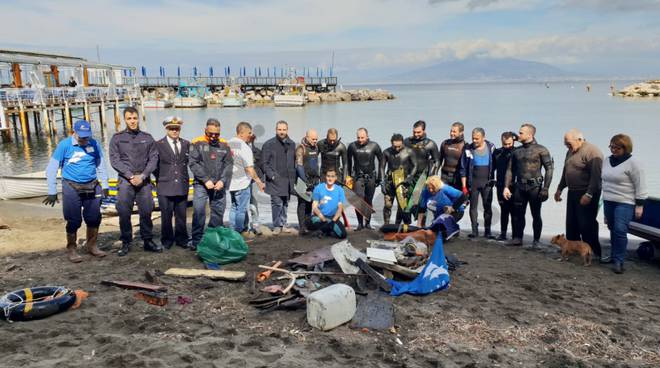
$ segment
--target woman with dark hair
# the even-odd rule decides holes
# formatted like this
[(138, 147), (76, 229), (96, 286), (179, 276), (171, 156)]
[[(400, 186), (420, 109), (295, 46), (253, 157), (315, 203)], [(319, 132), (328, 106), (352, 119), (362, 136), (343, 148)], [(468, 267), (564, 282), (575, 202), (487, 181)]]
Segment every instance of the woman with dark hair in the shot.
[(602, 184), (605, 220), (610, 231), (611, 243), (611, 257), (614, 264), (613, 269), (614, 273), (621, 274), (624, 270), (623, 265), (627, 248), (627, 236), (630, 220), (642, 218), (644, 201), (647, 197), (647, 190), (643, 171), (636, 159), (632, 157), (633, 146), (631, 138), (624, 134), (617, 134), (611, 138), (609, 146), (612, 155), (603, 163), (602, 176)]

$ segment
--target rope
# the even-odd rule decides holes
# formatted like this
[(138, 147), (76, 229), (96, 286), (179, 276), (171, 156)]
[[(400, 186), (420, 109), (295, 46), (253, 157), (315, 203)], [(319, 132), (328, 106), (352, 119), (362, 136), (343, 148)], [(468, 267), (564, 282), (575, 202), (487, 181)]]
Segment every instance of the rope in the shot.
[[(0, 298), (0, 305), (4, 305), (3, 310), (6, 320), (11, 323), (13, 322), (10, 318), (10, 313), (16, 308), (26, 303), (26, 300), (18, 294), (14, 292), (12, 292), (5, 295)], [(39, 302), (49, 298), (55, 298), (65, 294), (71, 290), (61, 286), (56, 288), (52, 294), (35, 299), (32, 300), (31, 303)], [(20, 301), (15, 302), (10, 299), (10, 296), (13, 296)]]

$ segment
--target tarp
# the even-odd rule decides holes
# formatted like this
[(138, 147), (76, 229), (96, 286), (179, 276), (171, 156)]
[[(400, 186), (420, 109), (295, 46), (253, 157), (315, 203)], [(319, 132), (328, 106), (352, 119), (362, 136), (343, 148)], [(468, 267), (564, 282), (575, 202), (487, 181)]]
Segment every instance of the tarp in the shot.
[(401, 282), (388, 279), (387, 282), (393, 287), (389, 295), (398, 296), (406, 293), (416, 295), (423, 295), (447, 288), (450, 281), (450, 277), (448, 271), (448, 267), (444, 252), (442, 236), (437, 236), (433, 248), (430, 258), (422, 271), (412, 282)]

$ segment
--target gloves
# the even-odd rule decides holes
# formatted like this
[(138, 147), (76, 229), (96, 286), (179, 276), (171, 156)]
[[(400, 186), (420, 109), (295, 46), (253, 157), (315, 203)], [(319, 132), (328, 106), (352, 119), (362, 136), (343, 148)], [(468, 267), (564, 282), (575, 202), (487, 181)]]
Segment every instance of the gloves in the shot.
[(102, 190), (102, 198), (107, 199), (105, 198), (109, 198), (109, 190), (110, 189), (106, 188)]
[(387, 186), (386, 185), (382, 185), (381, 187), (381, 191), (383, 195), (387, 195), (387, 188), (386, 188)]
[(52, 195), (48, 195), (46, 199), (44, 199), (42, 203), (46, 205), (51, 205), (49, 206), (54, 207), (55, 203), (59, 203), (59, 201), (56, 193)]
[(306, 188), (306, 192), (313, 192), (315, 186), (312, 184), (308, 184)]
[(469, 195), (469, 192), (467, 187), (463, 187), (462, 189), (462, 193), (467, 196)]
[(546, 189), (541, 189), (539, 192), (539, 196), (538, 198), (542, 201), (540, 202), (545, 202), (549, 197), (548, 190)]

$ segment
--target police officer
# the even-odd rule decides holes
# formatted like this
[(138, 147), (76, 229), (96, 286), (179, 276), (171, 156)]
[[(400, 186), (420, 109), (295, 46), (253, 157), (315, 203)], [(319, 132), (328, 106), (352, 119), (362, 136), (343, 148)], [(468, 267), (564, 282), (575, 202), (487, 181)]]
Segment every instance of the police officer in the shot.
[[(375, 142), (369, 140), (368, 132), (366, 128), (359, 128), (357, 131), (357, 140), (351, 143), (348, 148), (347, 171), (351, 179), (346, 181), (348, 186), (351, 181), (353, 182), (353, 189), (358, 196), (362, 198), (372, 207), (376, 187), (380, 185), (382, 180), (381, 164), (382, 160), (382, 152), (380, 146)], [(358, 222), (357, 231), (364, 229), (373, 229), (370, 225), (370, 217), (365, 219), (357, 210), (356, 215)]]
[(163, 248), (154, 242), (152, 233), (153, 225), (151, 217), (154, 206), (152, 194), (151, 174), (156, 170), (158, 163), (158, 153), (153, 137), (148, 133), (141, 131), (139, 127), (139, 117), (137, 109), (133, 107), (126, 107), (123, 114), (126, 125), (126, 129), (113, 135), (110, 142), (110, 159), (111, 165), (118, 173), (118, 191), (116, 207), (119, 215), (122, 246), (117, 255), (124, 256), (129, 252), (133, 236), (132, 231), (131, 216), (134, 203), (137, 203), (140, 220), (140, 232), (144, 245), (144, 250), (152, 252), (162, 252)]
[[(158, 152), (158, 165), (154, 173), (157, 185), (158, 201), (161, 213), (161, 245), (168, 250), (174, 244), (183, 248), (188, 248), (188, 234), (186, 224), (186, 216), (189, 187), (188, 162), (189, 158), (190, 142), (180, 137), (180, 133), (183, 122), (180, 117), (169, 116), (163, 122), (166, 132), (166, 136), (156, 142), (156, 148)], [(175, 229), (172, 228), (172, 218), (174, 214)]]
[[(301, 142), (296, 148), (295, 153), (295, 161), (297, 176), (304, 181), (309, 192), (313, 191), (315, 186), (320, 183), (319, 166), (318, 157), (319, 159), (319, 150), (317, 144), (318, 138), (318, 134), (316, 130), (310, 128), (306, 133)], [(306, 224), (312, 213), (312, 202), (308, 202), (298, 196), (297, 214), (300, 232), (303, 234), (307, 234)]]
[[(405, 198), (409, 198), (409, 194), (414, 183), (418, 171), (414, 153), (410, 148), (404, 146), (404, 140), (402, 134), (394, 134), (391, 139), (391, 146), (383, 151), (383, 159), (381, 163), (384, 180), (381, 190), (384, 196), (384, 205), (383, 210), (384, 224), (390, 224), (391, 211), (395, 198), (399, 199), (396, 194), (397, 187), (394, 183), (393, 177), (398, 170), (402, 172), (403, 182), (397, 185), (403, 186)], [(402, 221), (407, 224), (411, 223), (410, 213), (403, 212), (408, 203), (398, 203), (395, 223), (399, 225)]]
[(425, 172), (429, 176), (436, 174), (440, 163), (440, 158), (437, 144), (431, 139), (426, 136), (426, 123), (422, 119), (413, 124), (412, 136), (407, 138), (404, 142), (405, 146), (409, 148), (413, 151), (417, 167), (416, 179)]
[(226, 190), (230, 185), (233, 167), (233, 161), (230, 148), (226, 142), (220, 139), (220, 123), (217, 119), (211, 118), (206, 122), (205, 135), (193, 139), (190, 155), (190, 168), (194, 176), (193, 215), (192, 226), (192, 251), (196, 249), (203, 236), (206, 220), (206, 204), (209, 203), (210, 211), (209, 227), (223, 226), (223, 217), (226, 206)]
[(321, 178), (325, 178), (325, 174), (330, 168), (335, 169), (339, 182), (343, 182), (346, 178), (347, 160), (347, 149), (338, 136), (338, 131), (334, 128), (330, 128), (327, 132), (326, 138), (318, 142), (318, 147), (321, 157)]
[(459, 167), (465, 144), (464, 137), (464, 125), (459, 122), (455, 122), (451, 125), (450, 134), (450, 138), (442, 142), (439, 151), (440, 158), (439, 163), (441, 174), (441, 180), (445, 183), (450, 185), (460, 190), (462, 189), (460, 178), (458, 174), (459, 170)]
[(87, 121), (79, 120), (74, 125), (74, 134), (59, 143), (51, 158), (46, 171), (48, 186), (48, 196), (42, 203), (53, 206), (58, 201), (56, 184), (57, 172), (61, 167), (62, 183), (63, 214), (66, 221), (67, 245), (67, 255), (70, 262), (79, 263), (83, 259), (76, 253), (77, 239), (77, 232), (84, 218), (87, 229), (86, 235), (88, 252), (95, 257), (103, 257), (107, 254), (99, 250), (96, 245), (101, 218), (100, 206), (102, 194), (108, 196), (108, 177), (101, 147), (92, 137), (91, 125)]
[(549, 187), (552, 179), (554, 166), (552, 158), (548, 150), (543, 146), (537, 143), (534, 137), (536, 129), (531, 123), (524, 123), (519, 130), (519, 139), (522, 145), (514, 149), (507, 171), (503, 193), (505, 199), (513, 198), (512, 239), (509, 245), (521, 246), (525, 224), (525, 216), (527, 205), (529, 204), (533, 219), (533, 246), (535, 247), (539, 245), (542, 228), (541, 208), (543, 202), (547, 200)]

